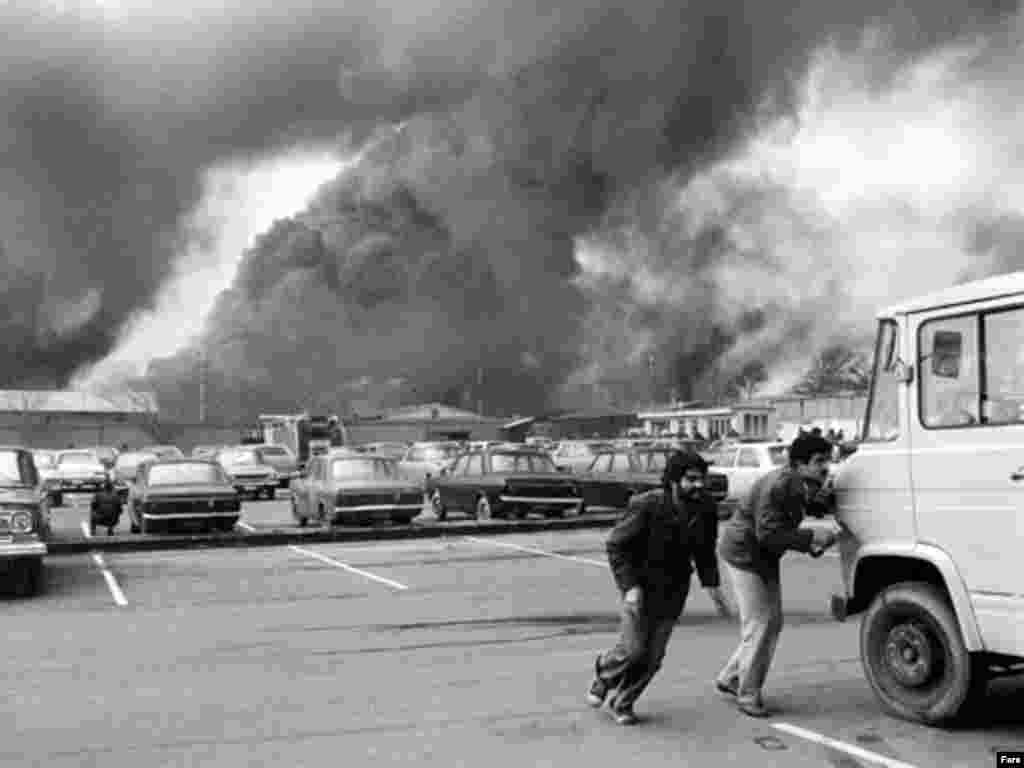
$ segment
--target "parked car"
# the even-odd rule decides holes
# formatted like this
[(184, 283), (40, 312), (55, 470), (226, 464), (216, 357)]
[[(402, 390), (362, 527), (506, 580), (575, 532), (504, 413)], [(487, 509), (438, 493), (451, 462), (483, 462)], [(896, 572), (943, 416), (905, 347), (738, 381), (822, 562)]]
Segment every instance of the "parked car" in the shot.
[(444, 473), (448, 471), (462, 450), (459, 443), (452, 441), (442, 442), (421, 442), (412, 444), (398, 464), (399, 471), (410, 480), (418, 483), (426, 494), (431, 494), (438, 478)]
[(746, 500), (755, 482), (761, 477), (788, 463), (788, 446), (783, 443), (737, 443), (723, 446), (719, 450), (702, 454), (712, 465), (715, 471), (728, 476), (728, 494), (722, 505), (733, 510)]
[(177, 447), (173, 445), (150, 445), (142, 447), (141, 451), (154, 454), (160, 459), (181, 459), (185, 457), (182, 451)]
[(615, 449), (611, 441), (581, 440), (567, 440), (559, 443), (558, 448), (550, 455), (559, 471), (568, 472), (583, 472), (590, 466), (598, 453)]
[(238, 494), (220, 465), (210, 460), (188, 459), (170, 459), (142, 463), (130, 494), (129, 507), (131, 532), (151, 533), (164, 530), (172, 523), (198, 523), (208, 530), (231, 531), (240, 517), (241, 502)]
[(550, 517), (584, 513), (585, 509), (578, 481), (559, 472), (548, 455), (535, 449), (489, 448), (466, 453), (458, 457), (451, 470), (440, 478), (431, 496), (431, 503), (437, 518), (444, 521), (450, 508), (464, 510), (478, 519), (509, 516), (524, 517), (531, 511), (539, 511)]
[(57, 486), (56, 478), (57, 452), (48, 450), (36, 450), (32, 452), (33, 458), (40, 481), (47, 490), (50, 500), (51, 507), (58, 507), (62, 505), (63, 499), (62, 493)]
[(111, 475), (116, 489), (123, 499), (127, 499), (131, 485), (135, 482), (140, 466), (148, 462), (153, 462), (159, 460), (155, 453), (141, 452), (129, 452), (121, 453), (117, 458)]
[(407, 524), (423, 510), (423, 493), (420, 487), (401, 477), (396, 460), (349, 451), (333, 451), (328, 454), (312, 458), (302, 476), (292, 481), (292, 515), (302, 527), (311, 520), (330, 525), (341, 523), (367, 524), (381, 520), (390, 520), (396, 523)]
[(258, 452), (263, 462), (273, 468), (278, 475), (278, 488), (288, 488), (292, 479), (299, 477), (299, 461), (287, 446), (279, 445), (260, 444), (249, 446)]
[(261, 495), (272, 500), (280, 483), (277, 472), (264, 458), (260, 450), (253, 446), (239, 446), (224, 449), (217, 454), (216, 459), (227, 474), (239, 495), (252, 494), (258, 499)]
[(48, 493), (36, 469), (32, 454), (27, 448), (16, 446), (0, 447), (0, 560), (6, 575), (13, 579), (14, 590), (20, 596), (28, 596), (38, 593), (44, 585), (44, 557), (47, 553), (50, 536), (50, 506)]
[(67, 492), (94, 492), (102, 488), (109, 476), (106, 469), (92, 450), (77, 449), (58, 451), (52, 483), (52, 490), (62, 495)]
[[(633, 495), (661, 487), (663, 473), (669, 457), (674, 449), (650, 447), (649, 448), (606, 451), (599, 454), (585, 473), (580, 476), (579, 482), (587, 509), (624, 509)], [(705, 487), (714, 501), (719, 504), (720, 517), (727, 517), (731, 511), (721, 506), (728, 494), (728, 479), (723, 473), (708, 470)]]

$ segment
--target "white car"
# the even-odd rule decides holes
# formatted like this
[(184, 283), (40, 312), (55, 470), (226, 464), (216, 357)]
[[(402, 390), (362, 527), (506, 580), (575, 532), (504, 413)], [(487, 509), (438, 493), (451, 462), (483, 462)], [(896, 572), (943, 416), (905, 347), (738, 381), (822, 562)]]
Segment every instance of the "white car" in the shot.
[(738, 443), (721, 447), (716, 451), (703, 454), (706, 459), (710, 461), (715, 471), (726, 475), (728, 479), (728, 495), (721, 505), (732, 511), (746, 500), (755, 482), (763, 476), (788, 463), (788, 445), (781, 443)]
[(237, 492), (241, 495), (252, 494), (257, 498), (264, 496), (269, 499), (273, 499), (279, 484), (279, 477), (275, 469), (265, 461), (255, 446), (241, 446), (223, 450), (217, 456), (217, 461), (226, 472)]
[(88, 492), (95, 492), (101, 489), (109, 478), (108, 472), (94, 451), (90, 450), (72, 449), (61, 451), (57, 454), (56, 465), (52, 481), (52, 487), (54, 491), (60, 493), (77, 491)]
[(462, 452), (460, 444), (456, 442), (423, 442), (412, 444), (398, 464), (399, 473), (408, 480), (422, 484), (425, 492), (430, 492), (440, 476), (449, 469), (456, 459)]

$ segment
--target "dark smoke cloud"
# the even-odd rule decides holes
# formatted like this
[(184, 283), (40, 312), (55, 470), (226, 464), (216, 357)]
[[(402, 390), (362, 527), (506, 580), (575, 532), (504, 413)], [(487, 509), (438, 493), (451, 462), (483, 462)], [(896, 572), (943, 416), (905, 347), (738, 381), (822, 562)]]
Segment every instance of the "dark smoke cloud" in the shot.
[[(928, 48), (1007, 12), (1005, 2), (943, 8), (921, 0), (890, 11), (885, 3), (799, 3), (787, 8), (756, 2), (522, 2), (431, 4), (253, 4), (188, 14), (59, 15), (8, 3), (0, 13), (0, 25), (16, 43), (0, 52), (0, 133), (4, 140), (0, 224), (6, 270), (43, 286), (41, 311), (8, 308), (13, 319), (3, 329), (23, 364), (5, 377), (8, 385), (49, 376), (57, 383), (110, 350), (129, 321), (152, 302), (174, 266), (181, 217), (197, 203), (202, 170), (230, 158), (334, 139), (341, 131), (373, 144), (357, 169), (337, 182), (305, 215), (278, 225), (247, 254), (233, 289), (223, 296), (208, 324), (207, 348), (219, 365), (224, 389), (301, 405), (331, 381), (342, 391), (353, 376), (398, 377), (419, 397), (452, 393), (483, 366), (487, 404), (521, 409), (543, 406), (582, 359), (589, 296), (579, 283), (572, 238), (604, 228), (618, 214), (652, 222), (665, 176), (692, 173), (731, 147), (768, 91), (777, 91), (775, 109), (788, 106), (787, 79), (828, 35), (851, 36), (877, 18), (894, 23), (896, 56)], [(187, 351), (151, 370), (170, 403), (187, 401), (195, 351)], [(654, 336), (668, 345), (700, 345), (705, 327)], [(645, 310), (666, 325), (679, 318), (654, 302)], [(406, 120), (399, 134), (374, 139), (380, 126)], [(699, 352), (686, 359), (697, 370), (716, 354)], [(714, 246), (691, 246), (698, 258), (713, 258)], [(666, 241), (652, 259), (675, 259)]]

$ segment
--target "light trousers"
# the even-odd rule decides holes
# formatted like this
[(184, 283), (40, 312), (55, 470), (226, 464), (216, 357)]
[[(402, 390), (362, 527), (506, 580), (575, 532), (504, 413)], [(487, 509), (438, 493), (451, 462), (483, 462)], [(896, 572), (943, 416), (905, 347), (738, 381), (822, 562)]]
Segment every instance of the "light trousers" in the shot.
[(736, 688), (740, 703), (760, 703), (762, 691), (776, 648), (783, 625), (781, 583), (767, 580), (753, 572), (736, 568), (726, 563), (732, 582), (740, 616), (741, 634), (740, 642), (732, 656), (718, 675), (718, 683)]

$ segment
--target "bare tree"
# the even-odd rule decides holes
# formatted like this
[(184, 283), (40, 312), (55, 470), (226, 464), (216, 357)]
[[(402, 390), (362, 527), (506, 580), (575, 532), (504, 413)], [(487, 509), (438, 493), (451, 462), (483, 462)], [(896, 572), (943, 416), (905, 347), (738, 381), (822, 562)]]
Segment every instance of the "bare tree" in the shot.
[(843, 392), (867, 392), (870, 380), (870, 365), (865, 355), (843, 344), (834, 344), (821, 351), (814, 359), (810, 368), (792, 391), (795, 395), (814, 396), (836, 394)]

